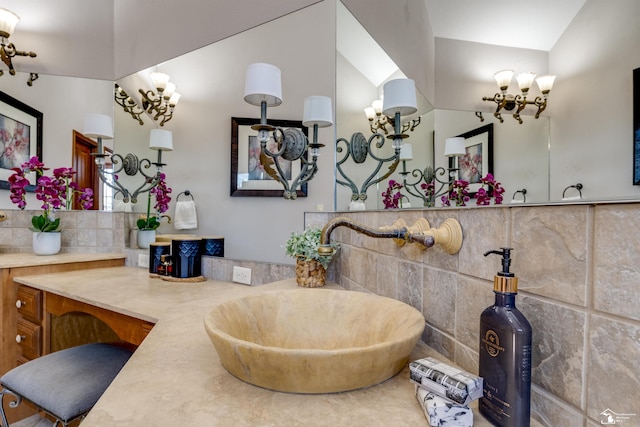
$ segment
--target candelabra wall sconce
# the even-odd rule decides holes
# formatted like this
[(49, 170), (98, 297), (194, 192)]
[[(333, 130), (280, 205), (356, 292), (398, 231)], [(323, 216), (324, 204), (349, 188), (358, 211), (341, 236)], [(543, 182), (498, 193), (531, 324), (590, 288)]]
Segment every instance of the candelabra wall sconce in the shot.
[(130, 114), (133, 119), (137, 121), (141, 125), (145, 124), (140, 116), (146, 111), (137, 105), (135, 100), (122, 88), (116, 83), (114, 93), (114, 99), (117, 104), (121, 106), (126, 113)]
[[(164, 163), (162, 163), (162, 151), (173, 151), (172, 134), (169, 130), (151, 129), (149, 148), (157, 151), (157, 162), (152, 162), (147, 158), (139, 159), (134, 153), (129, 153), (124, 156), (114, 153), (109, 155), (103, 152), (102, 139), (113, 139), (113, 125), (111, 117), (100, 114), (87, 114), (85, 118), (84, 131), (85, 136), (97, 139), (98, 147), (95, 160), (99, 177), (103, 183), (114, 190), (114, 197), (120, 192), (123, 203), (137, 203), (138, 195), (148, 192), (158, 184)], [(132, 192), (124, 186), (118, 175), (123, 173), (130, 177), (140, 174), (142, 181)], [(151, 165), (156, 166), (155, 174), (150, 174), (145, 171), (150, 169)]]
[[(501, 110), (514, 111), (513, 116), (521, 125), (523, 122), (520, 113), (529, 105), (537, 108), (534, 118), (538, 119), (541, 113), (546, 109), (547, 105), (548, 96), (553, 86), (555, 76), (551, 75), (542, 76), (536, 79), (536, 74), (532, 72), (521, 73), (516, 77), (521, 94), (514, 95), (507, 92), (513, 76), (513, 70), (503, 70), (495, 73), (495, 78), (500, 91), (491, 97), (483, 97), (482, 100), (496, 103), (497, 105), (494, 115), (501, 123), (504, 121), (501, 115)], [(536, 81), (542, 96), (536, 96), (533, 101), (527, 98), (534, 80)], [(479, 115), (480, 120), (483, 121), (482, 115)]]
[(423, 169), (415, 169), (409, 173), (406, 163), (413, 158), (411, 144), (405, 144), (402, 148), (400, 155), (400, 161), (402, 161), (402, 170), (400, 174), (403, 178), (403, 186), (407, 193), (422, 200), (424, 207), (434, 207), (436, 198), (449, 192), (454, 182), (458, 177), (459, 170), (456, 166), (455, 158), (465, 155), (465, 138), (461, 137), (446, 138), (444, 155), (448, 158), (449, 166), (446, 170), (444, 167), (435, 168), (428, 166)]
[(181, 95), (175, 91), (177, 86), (170, 81), (170, 76), (164, 73), (158, 72), (152, 72), (150, 76), (157, 93), (155, 93), (151, 90), (138, 89), (142, 99), (142, 108), (152, 117), (154, 121), (158, 121), (160, 126), (164, 126), (164, 124), (172, 119), (175, 106), (177, 105)]
[[(395, 121), (394, 117), (390, 117), (382, 114), (383, 106), (384, 105), (383, 100), (379, 99), (372, 102), (371, 106), (364, 109), (365, 114), (369, 122), (371, 132), (375, 133), (381, 130), (386, 136), (390, 131), (394, 131), (395, 127)], [(421, 117), (419, 117), (402, 124), (401, 133), (411, 132), (421, 124)]]
[[(0, 8), (0, 58), (4, 64), (8, 67), (9, 74), (13, 76), (16, 72), (13, 65), (13, 58), (21, 56), (35, 58), (37, 54), (31, 51), (19, 51), (14, 44), (8, 41), (20, 19), (16, 14), (4, 8)], [(30, 73), (27, 83), (28, 86), (32, 86), (33, 82), (39, 78), (38, 73)], [(4, 70), (0, 70), (0, 76), (4, 75)]]
[[(302, 125), (313, 129), (313, 138), (311, 142), (301, 129), (275, 127), (267, 123), (267, 107), (280, 105), (282, 101), (281, 72), (279, 68), (271, 64), (259, 63), (253, 63), (247, 68), (244, 99), (248, 104), (260, 106), (261, 112), (260, 123), (252, 126), (253, 130), (257, 131), (261, 149), (259, 159), (266, 173), (273, 179), (281, 184), (284, 188), (283, 197), (288, 200), (293, 200), (297, 198), (297, 189), (313, 179), (318, 169), (317, 161), (322, 144), (318, 143), (318, 128), (333, 126), (333, 117), (331, 103), (331, 99), (325, 96), (310, 96), (305, 99)], [(280, 159), (291, 161), (301, 160), (300, 173), (289, 181), (281, 164)], [(267, 143), (272, 137), (275, 143), (278, 151), (272, 151), (267, 147)], [(307, 159), (309, 150), (311, 155), (311, 160)]]
[[(352, 209), (364, 209), (364, 202), (367, 198), (367, 189), (389, 177), (396, 169), (399, 162), (400, 153), (403, 146), (403, 140), (409, 137), (405, 132), (410, 129), (402, 126), (401, 117), (415, 113), (417, 109), (416, 93), (414, 80), (409, 79), (397, 79), (386, 82), (383, 88), (383, 98), (382, 113), (386, 117), (393, 118), (393, 133), (387, 135), (386, 139), (392, 139), (393, 154), (388, 157), (377, 156), (372, 149), (373, 143), (378, 151), (383, 147), (385, 140), (385, 135), (375, 132), (368, 139), (360, 132), (354, 133), (349, 142), (344, 138), (337, 138), (336, 143), (336, 153), (344, 153), (342, 157), (337, 160), (336, 167), (339, 175), (336, 179), (337, 183), (350, 189), (352, 193)], [(343, 170), (343, 165), (350, 157), (357, 164), (365, 163), (368, 157), (374, 160), (374, 169), (359, 187)], [(384, 164), (388, 164), (387, 169), (382, 176), (378, 175)]]

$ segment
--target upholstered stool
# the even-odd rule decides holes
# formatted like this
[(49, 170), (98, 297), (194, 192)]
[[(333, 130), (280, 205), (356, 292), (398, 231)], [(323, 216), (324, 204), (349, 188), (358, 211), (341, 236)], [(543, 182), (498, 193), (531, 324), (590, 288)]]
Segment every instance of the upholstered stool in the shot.
[[(0, 378), (2, 387), (0, 404), (3, 403), (5, 394), (13, 396), (13, 400), (9, 403), (10, 407), (16, 407), (24, 398), (56, 419), (54, 426), (60, 425), (66, 426), (72, 421), (86, 414), (94, 405), (133, 353), (129, 350), (112, 344), (94, 343), (70, 348), (52, 353), (30, 361), (13, 369)], [(3, 427), (8, 427), (5, 411), (0, 405)]]

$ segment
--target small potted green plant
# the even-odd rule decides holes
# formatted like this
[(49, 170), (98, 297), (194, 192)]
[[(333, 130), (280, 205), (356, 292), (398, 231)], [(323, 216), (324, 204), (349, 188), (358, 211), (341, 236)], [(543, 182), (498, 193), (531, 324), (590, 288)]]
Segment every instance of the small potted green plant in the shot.
[[(326, 269), (334, 255), (325, 256), (318, 253), (318, 248), (320, 245), (321, 229), (317, 227), (311, 227), (301, 232), (292, 232), (290, 238), (286, 243), (285, 250), (287, 255), (296, 258), (296, 280), (299, 286), (304, 287), (320, 287), (325, 285)], [(331, 246), (335, 251), (339, 248), (339, 244), (331, 242)]]

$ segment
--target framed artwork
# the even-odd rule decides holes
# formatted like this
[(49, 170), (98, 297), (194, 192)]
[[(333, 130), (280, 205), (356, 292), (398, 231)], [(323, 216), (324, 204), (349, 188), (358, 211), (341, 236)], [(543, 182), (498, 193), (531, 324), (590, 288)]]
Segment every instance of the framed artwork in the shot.
[[(8, 178), (13, 173), (12, 168), (18, 167), (33, 156), (38, 156), (42, 161), (42, 132), (43, 114), (20, 101), (0, 91), (0, 189), (10, 189)], [(37, 177), (32, 174), (27, 177), (33, 185), (27, 186), (26, 191), (35, 191), (35, 182)]]
[[(264, 170), (259, 159), (261, 147), (258, 138), (258, 132), (252, 129), (251, 126), (260, 123), (260, 119), (231, 117), (231, 158), (230, 197), (282, 197), (284, 189), (280, 183), (272, 179)], [(286, 179), (290, 181), (299, 175), (302, 162), (279, 159), (280, 165), (285, 173)], [(303, 126), (301, 121), (283, 120), (273, 120), (269, 119), (268, 124), (278, 127), (287, 128), (299, 128), (308, 136), (308, 128)], [(307, 197), (307, 183), (297, 189), (297, 197)], [(272, 138), (267, 144), (272, 144), (270, 151), (277, 151), (276, 142)]]
[(633, 70), (633, 130), (634, 134), (633, 151), (633, 185), (640, 185), (640, 68), (638, 68)]
[(459, 173), (459, 179), (469, 182), (469, 193), (475, 194), (481, 186), (480, 180), (489, 173), (493, 173), (493, 123), (492, 123), (457, 136), (465, 138), (465, 155), (457, 158)]

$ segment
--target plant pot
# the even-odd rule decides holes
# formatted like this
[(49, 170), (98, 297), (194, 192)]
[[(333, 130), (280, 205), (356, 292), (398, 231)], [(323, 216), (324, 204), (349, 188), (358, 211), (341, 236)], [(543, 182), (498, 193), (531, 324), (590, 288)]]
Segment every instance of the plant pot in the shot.
[(138, 248), (145, 249), (149, 249), (151, 243), (155, 242), (156, 236), (156, 230), (137, 230), (137, 244)]
[(61, 232), (33, 232), (32, 245), (33, 250), (36, 255), (52, 255), (56, 254), (60, 251), (61, 247)]
[(325, 285), (326, 270), (317, 260), (306, 260), (303, 258), (298, 258), (296, 265), (296, 280), (299, 287), (321, 287)]

